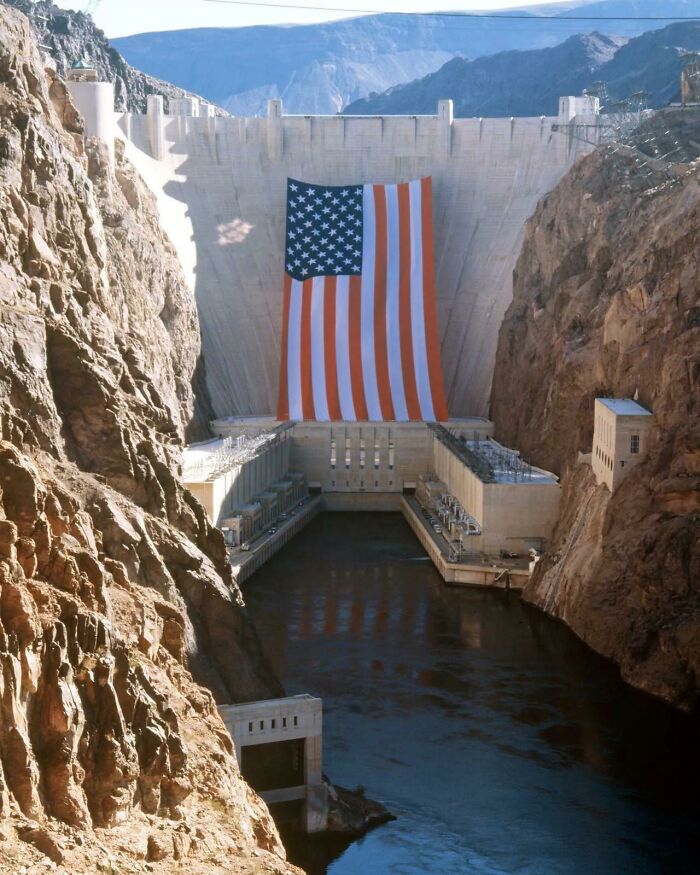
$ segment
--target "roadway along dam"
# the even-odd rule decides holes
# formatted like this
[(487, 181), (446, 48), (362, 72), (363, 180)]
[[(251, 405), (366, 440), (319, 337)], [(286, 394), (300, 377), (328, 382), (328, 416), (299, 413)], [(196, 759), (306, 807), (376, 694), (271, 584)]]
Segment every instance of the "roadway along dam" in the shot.
[(589, 148), (581, 138), (553, 131), (553, 124), (594, 124), (592, 98), (563, 98), (559, 118), (452, 119), (451, 101), (441, 101), (436, 116), (339, 117), (284, 116), (280, 101), (271, 101), (268, 118), (218, 118), (203, 114), (195, 101), (171, 101), (171, 115), (163, 115), (162, 98), (150, 98), (148, 116), (124, 114), (118, 118), (127, 153), (157, 197), (163, 226), (171, 239), (195, 291), (201, 321), (208, 385), (217, 416), (269, 413), (276, 407), (281, 332), (286, 180), (289, 176), (321, 184), (393, 183), (432, 174), (434, 182), (434, 215), (439, 329), (442, 359), (451, 416), (487, 414), (498, 330), (512, 295), (512, 273), (526, 222), (541, 197), (550, 191), (580, 154)]

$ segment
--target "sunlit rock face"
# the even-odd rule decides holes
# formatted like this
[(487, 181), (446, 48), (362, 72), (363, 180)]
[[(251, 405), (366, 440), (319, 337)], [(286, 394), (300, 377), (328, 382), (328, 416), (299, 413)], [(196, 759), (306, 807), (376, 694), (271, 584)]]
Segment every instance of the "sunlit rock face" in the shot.
[[(525, 244), (516, 268), (514, 297), (500, 332), (491, 408), (499, 439), (518, 448), (535, 463), (564, 474), (561, 516), (550, 551), (539, 564), (524, 597), (568, 623), (592, 647), (616, 661), (628, 682), (688, 710), (697, 706), (700, 646), (700, 292), (696, 262), (700, 236), (700, 188), (695, 164), (679, 165), (670, 171), (639, 157), (640, 152), (603, 150), (582, 160), (539, 206), (527, 227)], [(655, 415), (648, 454), (611, 496), (605, 485), (597, 486), (589, 464), (578, 462), (578, 452), (591, 452), (594, 397), (635, 397)], [(649, 151), (649, 136), (680, 136), (692, 128), (686, 116), (662, 115), (639, 136)]]
[(0, 870), (9, 871), (50, 858), (72, 872), (131, 870), (136, 861), (151, 860), (154, 871), (171, 872), (175, 860), (186, 859), (194, 872), (250, 872), (254, 854), (274, 872), (289, 870), (267, 809), (243, 782), (215, 703), (278, 693), (232, 581), (223, 539), (208, 523), (201, 507), (179, 485), (175, 477), (186, 430), (201, 434), (208, 409), (206, 393), (195, 399), (191, 383), (201, 351), (195, 305), (172, 249), (160, 229), (151, 195), (119, 152), (113, 172), (99, 144), (82, 145), (81, 122), (60, 81), (45, 74), (28, 22), (19, 13), (0, 5), (0, 616)]

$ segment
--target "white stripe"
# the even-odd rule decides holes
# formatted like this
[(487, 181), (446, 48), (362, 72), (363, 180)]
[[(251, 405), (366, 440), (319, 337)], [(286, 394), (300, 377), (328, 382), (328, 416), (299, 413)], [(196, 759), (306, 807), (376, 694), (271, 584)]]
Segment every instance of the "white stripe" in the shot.
[(379, 397), (376, 370), (376, 357), (374, 325), (376, 228), (374, 193), (372, 185), (364, 185), (363, 190), (363, 243), (361, 293), (361, 342), (363, 379), (368, 419), (382, 421), (382, 415)]
[(339, 399), (342, 418), (347, 421), (355, 421), (356, 418), (353, 401), (350, 362), (349, 339), (349, 279), (347, 275), (337, 276), (336, 295), (336, 358)]
[(409, 183), (411, 254), (411, 273), (410, 277), (411, 313), (414, 366), (419, 401), (422, 419), (433, 422), (435, 418), (429, 375), (425, 325), (422, 246), (422, 218), (421, 181), (417, 180)]
[(387, 213), (387, 302), (386, 319), (388, 364), (389, 376), (395, 419), (399, 421), (408, 421), (408, 416), (405, 398), (401, 360), (399, 292), (400, 264), (400, 248), (398, 190), (396, 185), (386, 185)]
[(288, 338), (288, 360), (287, 364), (288, 380), (289, 414), (291, 420), (303, 420), (303, 414), (301, 384), (301, 324), (302, 302), (302, 281), (292, 280), (291, 287)]
[(316, 421), (326, 421), (330, 420), (326, 387), (325, 361), (324, 324), (324, 299), (325, 277), (315, 277), (312, 282), (311, 319), (311, 359), (313, 398)]

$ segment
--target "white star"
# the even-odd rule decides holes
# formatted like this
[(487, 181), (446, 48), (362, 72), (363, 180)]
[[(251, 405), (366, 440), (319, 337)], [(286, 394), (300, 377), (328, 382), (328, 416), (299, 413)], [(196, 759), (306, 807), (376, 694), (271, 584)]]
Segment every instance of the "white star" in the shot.
[(360, 267), (356, 265), (353, 269), (354, 271), (359, 273), (361, 269), (360, 268)]
[(304, 201), (305, 201), (305, 196), (302, 192), (298, 197), (298, 202), (300, 203)]
[(297, 258), (294, 262), (294, 266), (297, 267), (301, 265), (301, 261), (298, 259)]
[(327, 214), (331, 212), (330, 208), (326, 206), (326, 207), (323, 208), (322, 212), (325, 214)]
[(304, 223), (304, 227), (307, 228), (311, 228), (313, 227), (313, 223), (311, 221), (307, 221)]
[(342, 272), (342, 266), (337, 265), (335, 268), (335, 271), (338, 273)]
[(341, 212), (345, 212), (347, 210), (347, 206), (344, 204), (342, 204), (339, 209), (340, 209)]
[(346, 189), (342, 191), (341, 194), (343, 197), (347, 197), (349, 195), (349, 191)]
[(357, 235), (357, 233), (354, 238), (356, 242), (361, 242), (362, 238), (361, 235)]
[(334, 199), (330, 202), (334, 205), (336, 205), (340, 203), (339, 199), (337, 198), (332, 198)]
[(308, 273), (308, 269), (306, 268), (301, 268), (300, 272), (302, 275), (306, 275)]
[(329, 223), (325, 222), (321, 225), (321, 227), (324, 231), (325, 230), (329, 228)]
[(291, 264), (287, 264), (287, 272), (291, 273), (293, 271), (293, 267)]
[(337, 231), (337, 230), (333, 228), (329, 231), (329, 235), (332, 237), (336, 236), (338, 232)]
[(323, 192), (324, 196), (324, 197), (328, 198), (332, 196), (332, 194), (329, 189)]
[(313, 211), (314, 208), (313, 205), (309, 204), (305, 208), (307, 212), (309, 212)]
[(290, 183), (290, 189), (294, 192), (296, 192), (298, 190), (298, 186), (293, 183)]

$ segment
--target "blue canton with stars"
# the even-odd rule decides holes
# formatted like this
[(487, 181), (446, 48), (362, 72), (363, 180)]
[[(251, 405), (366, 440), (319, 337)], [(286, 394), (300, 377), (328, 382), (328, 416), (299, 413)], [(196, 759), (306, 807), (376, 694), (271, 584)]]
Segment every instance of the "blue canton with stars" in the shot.
[(287, 273), (298, 281), (320, 276), (360, 275), (362, 267), (363, 221), (363, 186), (317, 186), (288, 178), (285, 264)]

